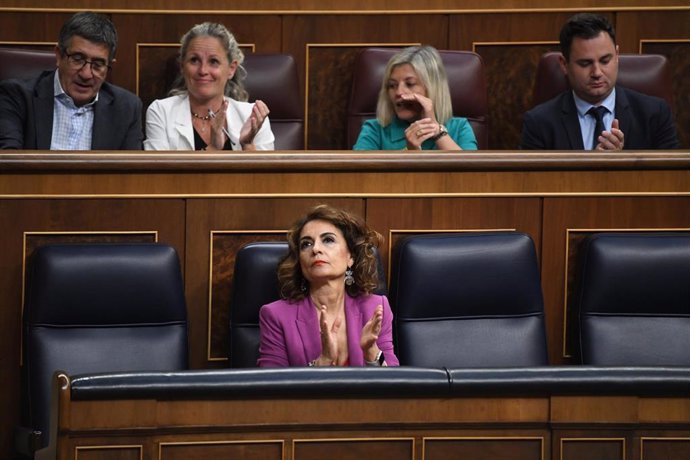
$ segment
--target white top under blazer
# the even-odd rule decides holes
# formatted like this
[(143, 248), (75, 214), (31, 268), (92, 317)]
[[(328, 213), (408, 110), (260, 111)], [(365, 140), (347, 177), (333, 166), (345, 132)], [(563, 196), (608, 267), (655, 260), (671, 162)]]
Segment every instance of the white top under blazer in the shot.
[[(194, 138), (190, 103), (187, 93), (153, 101), (147, 109), (146, 120), (146, 138), (144, 142), (144, 150), (194, 150)], [(254, 103), (240, 102), (225, 96), (228, 106), (226, 116), (227, 128), (233, 145), (232, 150), (241, 150), (239, 139), (241, 127), (250, 116)], [(257, 150), (274, 150), (274, 143), (275, 139), (270, 126), (270, 122), (267, 116), (254, 139), (254, 145)]]

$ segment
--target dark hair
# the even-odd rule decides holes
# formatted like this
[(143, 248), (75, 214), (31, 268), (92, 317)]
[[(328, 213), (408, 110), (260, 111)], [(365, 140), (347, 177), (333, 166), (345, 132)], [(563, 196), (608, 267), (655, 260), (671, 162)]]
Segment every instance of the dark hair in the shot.
[[(225, 95), (235, 100), (245, 102), (248, 100), (248, 94), (244, 86), (244, 80), (246, 77), (246, 71), (242, 65), (244, 61), (244, 55), (234, 35), (222, 24), (206, 22), (194, 26), (186, 33), (182, 37), (180, 41), (179, 62), (182, 63), (186, 55), (190, 42), (194, 39), (200, 37), (210, 37), (218, 39), (226, 54), (229, 63), (237, 61), (237, 68), (232, 78), (227, 81), (224, 90)], [(168, 95), (175, 95), (187, 92), (186, 83), (181, 72), (176, 78)]]
[(73, 15), (68, 21), (64, 23), (60, 31), (58, 42), (58, 46), (63, 54), (66, 52), (72, 37), (76, 35), (85, 39), (91, 42), (108, 45), (109, 53), (109, 62), (112, 62), (115, 56), (118, 38), (116, 29), (110, 19), (103, 15), (90, 12), (80, 12)]
[(602, 32), (606, 32), (611, 38), (614, 44), (616, 43), (615, 36), (615, 31), (613, 27), (605, 17), (589, 13), (580, 13), (571, 17), (562, 28), (559, 37), (561, 51), (566, 61), (569, 61), (571, 47), (574, 36), (584, 39), (591, 39), (596, 37)]
[(354, 297), (364, 294), (370, 294), (378, 286), (377, 257), (374, 250), (382, 241), (382, 236), (377, 232), (368, 228), (363, 219), (347, 211), (333, 207), (329, 205), (322, 204), (310, 209), (305, 216), (298, 220), (289, 231), (287, 237), (289, 251), (278, 267), (278, 275), (281, 297), (293, 301), (301, 300), (308, 295), (308, 283), (302, 274), (299, 257), (299, 242), (301, 231), (308, 222), (316, 220), (328, 221), (341, 231), (354, 261), (352, 269), (355, 282), (349, 286), (345, 285), (345, 289), (350, 296)]

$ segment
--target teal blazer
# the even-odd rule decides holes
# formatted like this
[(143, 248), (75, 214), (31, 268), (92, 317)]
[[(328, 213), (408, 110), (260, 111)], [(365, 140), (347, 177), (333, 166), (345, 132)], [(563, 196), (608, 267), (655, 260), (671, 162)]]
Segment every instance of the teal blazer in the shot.
[[(401, 150), (406, 147), (405, 130), (411, 124), (407, 122), (394, 117), (393, 121), (387, 127), (382, 127), (376, 119), (365, 120), (356, 143), (353, 148), (355, 150)], [(451, 138), (464, 150), (477, 150), (478, 146), (474, 133), (469, 123), (466, 118), (454, 117), (446, 122), (446, 127)], [(422, 145), (422, 150), (437, 150), (435, 141), (428, 139)]]

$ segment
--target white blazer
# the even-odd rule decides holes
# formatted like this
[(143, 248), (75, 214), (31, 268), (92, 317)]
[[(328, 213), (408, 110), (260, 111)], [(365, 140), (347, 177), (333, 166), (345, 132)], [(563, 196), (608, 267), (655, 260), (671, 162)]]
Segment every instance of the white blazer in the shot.
[[(146, 119), (146, 138), (144, 142), (144, 150), (194, 150), (194, 139), (190, 103), (187, 93), (153, 101), (147, 110)], [(225, 97), (228, 104), (226, 115), (227, 128), (233, 145), (232, 150), (242, 150), (239, 141), (240, 129), (251, 114), (254, 103), (241, 102)], [(266, 118), (254, 139), (254, 144), (257, 150), (273, 150), (275, 139), (270, 127), (270, 120)]]

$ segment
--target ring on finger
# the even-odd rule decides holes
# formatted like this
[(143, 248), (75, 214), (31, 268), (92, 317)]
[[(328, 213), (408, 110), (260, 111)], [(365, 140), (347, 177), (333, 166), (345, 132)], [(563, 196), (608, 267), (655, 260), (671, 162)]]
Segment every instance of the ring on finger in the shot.
[(420, 130), (422, 129), (418, 130), (416, 134), (418, 135), (416, 136), (420, 137), (422, 134), (422, 130)]

